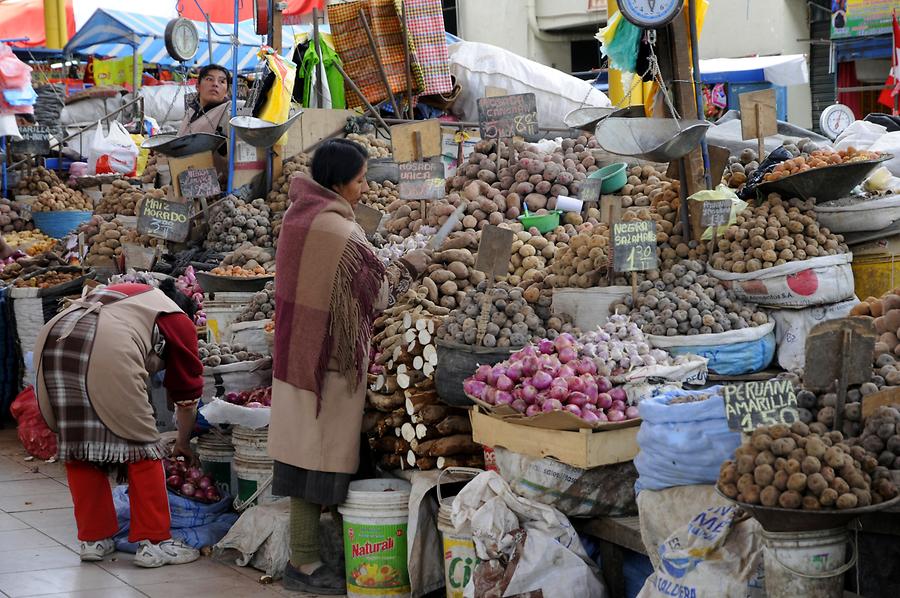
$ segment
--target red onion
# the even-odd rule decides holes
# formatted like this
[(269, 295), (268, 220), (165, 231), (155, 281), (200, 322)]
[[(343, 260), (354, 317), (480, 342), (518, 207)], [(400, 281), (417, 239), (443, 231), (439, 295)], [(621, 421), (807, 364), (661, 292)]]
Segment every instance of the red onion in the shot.
[(585, 384), (583, 380), (575, 376), (571, 376), (564, 379), (569, 390), (573, 392), (584, 392)]
[(256, 409), (265, 407), (266, 406), (257, 401), (252, 401), (245, 404), (243, 407)]
[(574, 338), (571, 334), (567, 333), (562, 333), (556, 337), (553, 342), (553, 345), (556, 350), (561, 353), (563, 349), (573, 347), (575, 343)]
[(596, 404), (599, 408), (604, 409), (609, 409), (612, 405), (612, 399), (608, 393), (601, 392), (597, 395), (597, 399)]
[(527, 345), (512, 355), (518, 355), (520, 360), (524, 360), (525, 358), (536, 357), (538, 354), (533, 345)]
[(520, 413), (525, 413), (528, 406), (526, 402), (522, 399), (514, 399), (511, 404), (511, 407)]
[(607, 412), (608, 421), (613, 422), (617, 422), (625, 420), (626, 418), (625, 414), (621, 411), (615, 410), (611, 410)]
[(540, 360), (536, 357), (526, 357), (522, 362), (522, 371), (524, 376), (532, 376), (540, 370), (541, 364)]
[(205, 500), (206, 498), (206, 492), (205, 490), (200, 488), (196, 488), (193, 497), (200, 500)]
[(538, 391), (543, 390), (549, 388), (553, 380), (553, 378), (550, 373), (543, 371), (537, 371), (533, 376), (531, 380), (533, 385)]
[(183, 483), (183, 478), (177, 474), (173, 474), (167, 478), (166, 482), (168, 486), (174, 489), (178, 489)]
[(576, 405), (570, 404), (566, 404), (563, 409), (579, 417), (582, 417), (582, 410)]
[(188, 469), (187, 476), (188, 481), (195, 482), (203, 476), (203, 471), (196, 467), (192, 467)]
[(496, 402), (497, 389), (491, 386), (486, 386), (481, 398), (485, 402), (489, 404), (495, 404)]
[(543, 413), (548, 413), (553, 411), (562, 410), (563, 406), (559, 400), (553, 399), (548, 399), (542, 404), (541, 408)]
[(487, 378), (487, 383), (492, 386), (496, 386), (496, 381), (501, 375), (505, 375), (505, 367), (501, 364), (497, 364), (492, 367), (490, 372)]
[(547, 355), (543, 355), (541, 359), (541, 366), (540, 366), (543, 371), (546, 371), (555, 376), (560, 368), (561, 366), (559, 359), (554, 356)]
[(613, 400), (616, 401), (616, 400), (624, 402), (627, 401), (627, 395), (623, 388), (618, 387), (610, 390), (609, 393)]
[(630, 406), (625, 409), (625, 414), (626, 418), (630, 419), (634, 419), (639, 417), (639, 409), (635, 406)]
[(565, 364), (572, 361), (576, 359), (578, 355), (576, 350), (572, 347), (565, 347), (559, 350), (558, 354), (560, 362)]
[(554, 342), (548, 339), (541, 339), (538, 344), (538, 349), (541, 354), (548, 355), (553, 353), (555, 348), (554, 346)]
[(521, 362), (514, 362), (508, 367), (506, 372), (506, 376), (514, 382), (518, 382), (523, 376), (523, 370)]
[(481, 382), (486, 382), (491, 371), (491, 366), (487, 365), (480, 365), (476, 370), (474, 375), (474, 379)]
[(542, 413), (541, 407), (536, 404), (532, 404), (527, 407), (525, 414), (528, 417), (532, 417), (541, 413)]
[(529, 384), (525, 384), (520, 390), (520, 396), (526, 403), (530, 405), (535, 403), (537, 399), (538, 395), (538, 391), (533, 385)]
[(575, 371), (573, 367), (569, 365), (563, 365), (558, 369), (556, 376), (559, 378), (566, 378), (575, 377)]
[(568, 389), (563, 385), (552, 385), (550, 391), (550, 397), (561, 402), (566, 401), (568, 397), (569, 393)]
[(494, 385), (498, 390), (505, 391), (510, 391), (514, 388), (515, 384), (511, 378), (505, 375), (499, 375)]
[(506, 391), (497, 390), (495, 394), (495, 405), (510, 405), (513, 401), (513, 397), (511, 393)]
[(609, 379), (605, 377), (598, 377), (597, 379), (598, 393), (609, 393), (612, 388), (612, 385)]
[(624, 413), (625, 409), (625, 403), (621, 401), (617, 400), (613, 400), (612, 406), (608, 409), (614, 411), (619, 411)]
[(578, 359), (573, 362), (575, 369), (577, 374), (581, 375), (586, 374), (595, 374), (597, 369), (593, 361), (589, 359)]
[(583, 420), (590, 424), (600, 423), (600, 420), (598, 414), (592, 411), (588, 410), (582, 410), (581, 416)]
[(483, 398), (484, 393), (487, 386), (485, 382), (471, 378), (467, 378), (463, 384), (464, 392), (468, 395), (479, 399)]
[(193, 496), (196, 489), (196, 487), (193, 483), (187, 482), (181, 485), (180, 491), (183, 495), (188, 497)]
[(596, 414), (600, 422), (607, 422), (608, 418), (606, 414), (602, 411), (597, 411)]
[(588, 397), (584, 393), (580, 392), (571, 392), (568, 397), (567, 401), (569, 405), (574, 405), (580, 408), (584, 406), (588, 403)]
[(596, 383), (592, 378), (584, 382), (584, 388), (583, 392), (587, 395), (589, 402), (596, 403), (599, 392), (598, 393), (598, 388)]
[(198, 483), (199, 488), (205, 490), (212, 486), (212, 482), (210, 478), (207, 476), (201, 477)]
[(590, 402), (587, 402), (581, 407), (583, 412), (587, 412), (588, 411), (593, 412), (597, 412), (598, 411), (598, 407), (594, 404)]
[(211, 487), (206, 490), (205, 495), (207, 500), (211, 502), (218, 502), (221, 498), (218, 491), (215, 487)]

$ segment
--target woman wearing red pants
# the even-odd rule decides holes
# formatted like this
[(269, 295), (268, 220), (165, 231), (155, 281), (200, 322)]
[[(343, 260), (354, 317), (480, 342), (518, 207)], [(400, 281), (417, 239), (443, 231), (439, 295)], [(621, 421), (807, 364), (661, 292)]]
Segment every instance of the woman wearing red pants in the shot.
[(111, 469), (127, 468), (131, 514), (129, 541), (139, 544), (134, 563), (148, 568), (191, 562), (199, 557), (198, 551), (171, 539), (169, 509), (162, 460), (166, 453), (156, 426), (148, 391), (149, 375), (165, 367), (165, 384), (170, 402), (175, 404), (178, 433), (174, 454), (190, 457), (189, 434), (194, 425), (196, 405), (202, 390), (202, 365), (198, 357), (196, 332), (191, 318), (196, 307), (168, 281), (158, 290), (142, 284), (119, 284), (94, 291), (55, 317), (42, 328), (35, 347), (36, 391), (42, 415), (58, 435), (60, 459), (65, 460), (83, 561), (96, 561), (115, 551), (114, 536), (119, 527), (107, 476)]

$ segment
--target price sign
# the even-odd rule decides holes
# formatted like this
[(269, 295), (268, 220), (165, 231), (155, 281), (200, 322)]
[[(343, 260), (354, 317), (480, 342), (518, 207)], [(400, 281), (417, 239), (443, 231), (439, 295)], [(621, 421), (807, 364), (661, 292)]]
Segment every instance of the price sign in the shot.
[(140, 233), (176, 242), (182, 242), (189, 236), (191, 203), (184, 203), (152, 198), (147, 198), (139, 204), (137, 228)]
[(635, 221), (633, 222), (618, 222), (613, 225), (613, 238), (614, 270), (618, 272), (633, 272), (657, 269), (657, 253), (656, 224), (652, 221)]
[(475, 266), (476, 270), (483, 272), (490, 278), (502, 277), (509, 274), (509, 265), (514, 234), (512, 230), (498, 227), (493, 225), (489, 225), (484, 227), (478, 249)]
[(213, 168), (205, 168), (203, 169), (189, 169), (182, 172), (178, 175), (180, 194), (186, 198), (206, 198), (215, 196), (221, 193), (221, 188), (219, 184), (217, 171)]
[(441, 154), (441, 124), (436, 118), (424, 121), (393, 126), (390, 130), (392, 145), (393, 160), (398, 163), (418, 161)]
[(41, 125), (35, 125), (33, 126), (24, 126), (19, 128), (19, 132), (22, 138), (22, 141), (15, 141), (11, 142), (13, 153), (40, 155), (50, 155), (50, 131), (48, 127)]
[(727, 224), (730, 219), (732, 204), (731, 200), (708, 200), (702, 202), (701, 227), (719, 226)]
[(798, 405), (793, 385), (789, 380), (770, 380), (761, 382), (749, 382), (741, 384), (724, 386), (722, 390), (728, 427), (733, 430), (750, 433), (758, 427), (779, 424), (791, 424), (799, 419)]
[(527, 93), (505, 96), (481, 98), (477, 100), (480, 130), (483, 138), (488, 139), (522, 137), (527, 141), (538, 141), (541, 137), (539, 133), (536, 99), (534, 93)]
[(581, 182), (581, 186), (579, 192), (580, 199), (584, 202), (597, 202), (601, 196), (602, 179), (597, 179), (587, 178)]
[(408, 162), (398, 164), (399, 172), (399, 189), (400, 199), (407, 200), (433, 200), (442, 199), (445, 195), (444, 165), (440, 160), (430, 161)]

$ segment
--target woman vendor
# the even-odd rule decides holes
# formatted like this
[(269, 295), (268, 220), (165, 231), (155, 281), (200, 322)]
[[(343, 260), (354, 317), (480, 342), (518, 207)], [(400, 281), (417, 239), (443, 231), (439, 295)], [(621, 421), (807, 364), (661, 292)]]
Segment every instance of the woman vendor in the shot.
[(150, 374), (166, 368), (164, 383), (170, 404), (174, 402), (178, 434), (173, 456), (193, 457), (188, 444), (203, 386), (202, 365), (198, 357), (197, 336), (192, 317), (197, 308), (190, 299), (177, 291), (172, 280), (167, 280), (160, 289), (131, 283), (101, 287), (78, 301), (48, 322), (39, 333), (34, 352), (37, 373), (36, 390), (40, 410), (49, 427), (58, 434), (58, 455), (65, 463), (83, 561), (98, 561), (115, 551), (114, 537), (119, 527), (108, 477), (110, 470), (127, 469), (131, 518), (128, 541), (139, 544), (133, 563), (144, 568), (192, 562), (199, 557), (198, 551), (171, 538), (169, 506), (162, 459), (168, 454), (156, 426), (153, 407), (149, 400), (148, 383)]
[(323, 142), (312, 159), (311, 179), (301, 175), (292, 180), (290, 189), (291, 205), (285, 216), (276, 257), (277, 270), (273, 396), (268, 451), (275, 461), (273, 494), (291, 497), (291, 558), (284, 575), (285, 589), (320, 594), (345, 594), (344, 573), (330, 570), (319, 558), (319, 522), (322, 506), (334, 506), (345, 500), (352, 475), (357, 472), (371, 330), (376, 312), (389, 306), (424, 270), (429, 259), (425, 251), (410, 252), (395, 265), (383, 267), (354, 219), (354, 207), (368, 187), (365, 176), (368, 157), (364, 149), (350, 140), (338, 139)]
[[(228, 138), (230, 133), (231, 105), (229, 89), (231, 82), (230, 74), (224, 67), (217, 64), (211, 64), (201, 68), (198, 76), (197, 95), (189, 105), (184, 118), (177, 133), (178, 137), (190, 134), (199, 133), (217, 134)], [(226, 142), (213, 152), (213, 161), (221, 182), (227, 180), (228, 172), (228, 143)]]

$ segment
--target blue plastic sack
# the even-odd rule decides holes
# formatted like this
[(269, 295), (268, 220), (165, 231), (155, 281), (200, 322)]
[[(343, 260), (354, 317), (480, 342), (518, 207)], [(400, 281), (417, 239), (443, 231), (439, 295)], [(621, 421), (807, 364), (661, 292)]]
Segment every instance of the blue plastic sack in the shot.
[[(215, 544), (221, 540), (238, 519), (239, 515), (230, 511), (232, 498), (228, 496), (216, 503), (206, 504), (184, 498), (169, 491), (168, 496), (171, 521), (171, 534), (173, 539), (180, 540), (192, 547), (198, 549)], [(135, 553), (138, 545), (127, 540), (130, 526), (130, 506), (127, 485), (120, 485), (113, 489), (113, 498), (120, 530), (114, 537), (117, 549), (124, 552)]]
[[(734, 451), (741, 443), (741, 434), (728, 429), (724, 401), (720, 393), (721, 385), (698, 391), (671, 389), (641, 401), (638, 406), (642, 422), (637, 438), (640, 451), (633, 461), (639, 476), (635, 486), (636, 493), (643, 489), (660, 490), (675, 486), (698, 484), (710, 484), (716, 482), (722, 462), (732, 457)], [(708, 400), (690, 403), (669, 404), (677, 397), (713, 394)]]
[(730, 376), (760, 372), (771, 364), (775, 355), (776, 341), (774, 330), (774, 323), (770, 322), (764, 326), (716, 334), (676, 337), (650, 336), (649, 340), (652, 346), (665, 350), (674, 356), (693, 354), (709, 359), (708, 370), (713, 373)]

